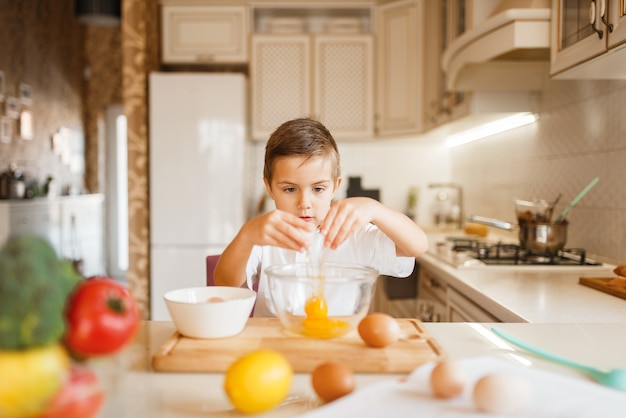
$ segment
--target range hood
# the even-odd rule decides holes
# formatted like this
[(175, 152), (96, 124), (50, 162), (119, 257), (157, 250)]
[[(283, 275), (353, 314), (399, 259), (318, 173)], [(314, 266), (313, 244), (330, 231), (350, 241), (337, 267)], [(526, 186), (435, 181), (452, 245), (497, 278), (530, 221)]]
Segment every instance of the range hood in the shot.
[(500, 6), (488, 17), (467, 31), (449, 45), (442, 56), (442, 66), (446, 74), (447, 89), (451, 91), (526, 91), (541, 90), (549, 76), (550, 38), (550, 2), (546, 0), (538, 1), (528, 0), (524, 1), (502, 1)]

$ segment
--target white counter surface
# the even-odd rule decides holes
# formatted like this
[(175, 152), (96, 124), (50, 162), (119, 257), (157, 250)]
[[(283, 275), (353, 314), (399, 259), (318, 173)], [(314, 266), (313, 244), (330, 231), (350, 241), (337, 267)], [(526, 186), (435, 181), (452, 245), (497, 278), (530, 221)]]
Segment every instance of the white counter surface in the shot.
[[(442, 261), (435, 255), (427, 253), (418, 259), (418, 263), (425, 268), (433, 271), (450, 285), (503, 322), (560, 323), (626, 323), (626, 300), (602, 292), (579, 284), (579, 277), (615, 277), (611, 267), (592, 267), (584, 269), (522, 267), (518, 268), (486, 266), (482, 268), (463, 269), (454, 267)], [(430, 244), (433, 248), (436, 242), (441, 239), (442, 235), (430, 235)]]
[[(176, 330), (171, 322), (145, 322), (142, 327), (135, 343), (124, 352), (122, 364), (128, 364), (128, 370), (112, 374), (115, 379), (99, 418), (130, 418), (143, 417), (160, 418), (221, 417), (244, 416), (233, 411), (222, 387), (224, 375), (220, 373), (161, 373), (152, 371), (150, 365), (151, 357), (171, 335)], [(500, 328), (531, 343), (576, 361), (584, 362), (594, 366), (626, 368), (626, 357), (623, 353), (623, 348), (626, 344), (626, 324), (541, 324), (509, 323), (496, 325)], [(489, 331), (491, 324), (445, 323), (424, 324), (427, 331), (450, 358), (459, 360), (486, 356), (490, 358), (501, 359), (512, 364), (521, 364), (519, 359), (524, 357), (527, 368), (545, 370), (570, 379), (591, 382), (589, 378), (579, 372), (524, 354), (512, 357), (513, 349)], [(292, 386), (293, 399), (297, 401), (257, 417), (291, 417), (315, 407), (318, 403), (311, 387), (309, 374), (295, 374)], [(401, 375), (387, 374), (358, 374), (357, 379), (357, 389), (385, 380), (398, 379)], [(461, 412), (453, 416), (478, 416)], [(416, 396), (415, 406), (418, 410), (420, 401)], [(109, 373), (112, 367), (105, 367)]]

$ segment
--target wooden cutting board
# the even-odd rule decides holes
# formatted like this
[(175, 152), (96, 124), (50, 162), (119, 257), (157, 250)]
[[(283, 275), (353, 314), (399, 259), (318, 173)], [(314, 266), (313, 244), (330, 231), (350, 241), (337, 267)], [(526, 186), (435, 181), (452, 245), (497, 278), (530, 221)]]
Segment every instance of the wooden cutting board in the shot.
[(578, 282), (582, 285), (587, 286), (611, 295), (616, 296), (623, 299), (626, 299), (626, 287), (615, 286), (608, 283), (615, 278), (593, 278), (581, 277)]
[(435, 341), (425, 331), (420, 321), (413, 319), (397, 319), (403, 335), (402, 339), (385, 348), (371, 348), (364, 343), (356, 331), (342, 337), (331, 339), (314, 339), (292, 335), (284, 331), (277, 318), (250, 318), (240, 335), (222, 339), (195, 339), (185, 337), (176, 332), (164, 343), (152, 358), (152, 365), (154, 370), (166, 372), (224, 372), (239, 357), (254, 350), (261, 349), (273, 349), (282, 353), (291, 364), (295, 372), (311, 372), (316, 366), (325, 361), (338, 361), (347, 365), (356, 373), (408, 373), (421, 364), (441, 357), (443, 352)]

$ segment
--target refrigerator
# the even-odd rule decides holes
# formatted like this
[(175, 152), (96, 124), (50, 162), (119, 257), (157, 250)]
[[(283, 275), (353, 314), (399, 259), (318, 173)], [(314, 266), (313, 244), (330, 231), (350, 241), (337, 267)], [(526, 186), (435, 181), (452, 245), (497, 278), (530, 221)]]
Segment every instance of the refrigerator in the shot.
[(149, 190), (150, 224), (150, 304), (152, 320), (171, 320), (162, 296), (169, 290), (206, 285), (205, 259), (207, 255), (221, 253), (236, 234), (244, 221), (244, 158), (246, 135), (246, 80), (244, 74), (234, 73), (151, 73), (149, 80)]

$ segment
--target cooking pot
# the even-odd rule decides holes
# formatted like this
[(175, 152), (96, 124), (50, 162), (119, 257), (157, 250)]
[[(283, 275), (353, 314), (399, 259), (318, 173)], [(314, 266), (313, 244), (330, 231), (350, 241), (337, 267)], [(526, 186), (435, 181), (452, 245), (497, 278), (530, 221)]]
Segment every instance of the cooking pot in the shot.
[(526, 200), (518, 199), (514, 199), (516, 217), (518, 222), (518, 225), (496, 219), (477, 216), (473, 216), (467, 219), (471, 221), (511, 231), (519, 229), (519, 235), (520, 247), (534, 254), (541, 254), (552, 255), (565, 247), (567, 236), (567, 230), (568, 222), (565, 220), (558, 222), (552, 222), (552, 212), (558, 199), (553, 202), (541, 199)]
[(568, 222), (564, 221), (556, 223), (552, 222), (532, 220), (528, 221), (520, 221), (519, 225), (496, 219), (479, 216), (469, 216), (469, 221), (483, 224), (511, 231), (519, 229), (519, 235), (520, 247), (535, 254), (553, 254), (564, 248), (566, 243)]
[(0, 199), (20, 199), (24, 198), (25, 192), (25, 183), (22, 176), (20, 172), (17, 171), (14, 165), (12, 165), (9, 171), (0, 174)]

